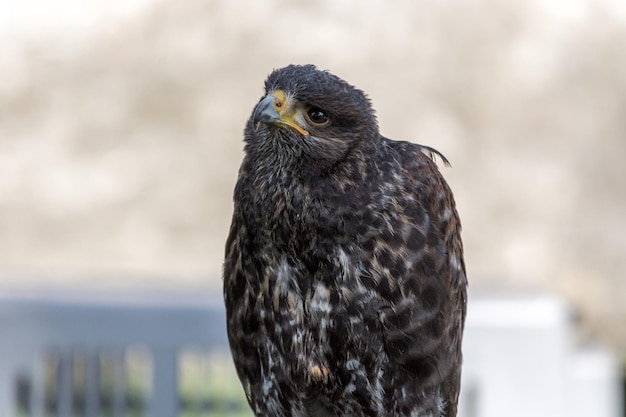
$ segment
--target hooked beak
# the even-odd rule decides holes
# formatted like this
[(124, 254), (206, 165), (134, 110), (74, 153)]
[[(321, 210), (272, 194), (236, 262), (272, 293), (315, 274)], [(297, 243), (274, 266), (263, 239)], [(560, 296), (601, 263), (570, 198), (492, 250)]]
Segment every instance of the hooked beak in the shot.
[(276, 90), (265, 97), (257, 106), (253, 115), (253, 126), (256, 131), (260, 123), (277, 126), (280, 125), (287, 126), (295, 130), (303, 136), (309, 135), (309, 132), (303, 128), (296, 122), (295, 118), (298, 114), (293, 101), (289, 99), (284, 91), (280, 90)]
[(280, 116), (274, 105), (275, 98), (269, 94), (259, 103), (254, 112), (253, 119), (253, 125), (255, 129), (258, 129), (259, 123), (270, 124), (275, 124), (280, 120)]

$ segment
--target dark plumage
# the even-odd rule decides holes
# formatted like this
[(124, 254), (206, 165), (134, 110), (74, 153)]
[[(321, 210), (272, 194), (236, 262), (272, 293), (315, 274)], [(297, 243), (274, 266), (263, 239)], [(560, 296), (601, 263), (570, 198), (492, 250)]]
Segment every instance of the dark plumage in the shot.
[(236, 368), (251, 407), (258, 416), (456, 416), (461, 366), (461, 342), (466, 306), (466, 278), (458, 215), (451, 191), (433, 161), (434, 149), (410, 143), (390, 140), (381, 136), (369, 101), (363, 93), (332, 74), (308, 66), (290, 66), (274, 71), (265, 82), (265, 94), (245, 127), (245, 153), (234, 195), (234, 213), (227, 243), (224, 270), (224, 292), (229, 340)]

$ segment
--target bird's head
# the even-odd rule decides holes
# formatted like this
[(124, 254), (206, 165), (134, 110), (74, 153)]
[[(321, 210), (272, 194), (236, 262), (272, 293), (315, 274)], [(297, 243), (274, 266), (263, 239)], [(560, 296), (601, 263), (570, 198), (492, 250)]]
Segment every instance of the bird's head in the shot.
[(352, 150), (363, 148), (376, 142), (379, 138), (378, 128), (374, 112), (368, 99), (364, 93), (331, 73), (319, 70), (313, 65), (291, 65), (271, 72), (265, 83), (265, 93), (255, 108), (246, 127), (245, 138), (247, 144), (246, 149), (257, 157), (273, 161), (273, 163), (294, 165), (313, 164), (320, 170), (331, 167), (345, 159)]

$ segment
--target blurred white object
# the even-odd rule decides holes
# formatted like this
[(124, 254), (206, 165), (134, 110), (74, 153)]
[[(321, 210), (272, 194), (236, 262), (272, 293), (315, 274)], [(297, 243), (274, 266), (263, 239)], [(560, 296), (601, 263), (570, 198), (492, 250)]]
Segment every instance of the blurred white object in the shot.
[(599, 348), (589, 349), (579, 349), (573, 342), (570, 310), (560, 299), (548, 296), (520, 296), (516, 297), (470, 298), (463, 346), (464, 362), (459, 417), (621, 417), (622, 398), (620, 394), (619, 365), (610, 352)]

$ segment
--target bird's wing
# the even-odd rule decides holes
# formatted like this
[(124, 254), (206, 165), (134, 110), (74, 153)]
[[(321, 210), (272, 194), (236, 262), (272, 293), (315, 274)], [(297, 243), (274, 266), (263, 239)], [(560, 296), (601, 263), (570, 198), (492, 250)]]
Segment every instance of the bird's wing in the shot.
[[(458, 396), (461, 359), (460, 348), (466, 304), (466, 279), (460, 235), (460, 225), (452, 194), (435, 164), (427, 155), (432, 150), (406, 145), (394, 154), (394, 159), (400, 162), (402, 173), (402, 186), (385, 216), (394, 221), (394, 234), (381, 234), (382, 245), (391, 248), (400, 246), (391, 257), (378, 257), (379, 269), (395, 271), (395, 276), (388, 276), (389, 286), (397, 290), (382, 295), (388, 302), (379, 312), (385, 347), (391, 362), (396, 364), (399, 370), (414, 378), (421, 387), (439, 387), (446, 401), (457, 404), (452, 400)], [(398, 256), (403, 260), (398, 267)]]

